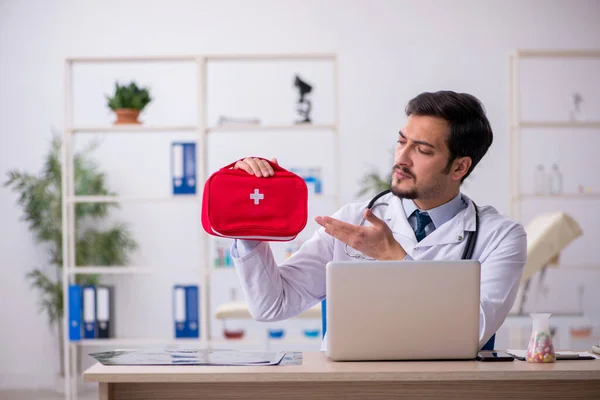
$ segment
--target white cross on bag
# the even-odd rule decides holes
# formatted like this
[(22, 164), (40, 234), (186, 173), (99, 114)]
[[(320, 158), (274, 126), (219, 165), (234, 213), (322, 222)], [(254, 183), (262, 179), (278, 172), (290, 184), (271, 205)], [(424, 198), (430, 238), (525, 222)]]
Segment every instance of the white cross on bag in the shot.
[(250, 194), (250, 199), (254, 200), (254, 204), (257, 205), (258, 205), (260, 200), (264, 199), (264, 194), (259, 193), (259, 189), (255, 189), (254, 192), (255, 193)]

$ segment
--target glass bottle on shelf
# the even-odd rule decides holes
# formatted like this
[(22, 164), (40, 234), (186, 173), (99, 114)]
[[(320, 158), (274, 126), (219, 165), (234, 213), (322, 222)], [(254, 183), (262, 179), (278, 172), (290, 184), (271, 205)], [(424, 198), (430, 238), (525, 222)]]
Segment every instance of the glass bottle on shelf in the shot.
[(230, 242), (224, 240), (218, 239), (214, 239), (214, 249), (215, 253), (214, 260), (214, 267), (219, 268), (223, 267), (228, 268), (232, 267), (233, 265), (230, 250)]
[(549, 176), (549, 193), (553, 195), (557, 195), (562, 194), (563, 190), (563, 182), (562, 175), (557, 164), (553, 164)]
[(534, 185), (535, 189), (534, 191), (536, 195), (543, 195), (547, 193), (546, 189), (547, 187), (547, 180), (545, 171), (544, 166), (540, 164), (536, 168), (534, 179)]
[(575, 122), (581, 121), (584, 119), (583, 118), (580, 105), (583, 101), (583, 97), (578, 93), (573, 93), (571, 96), (571, 109), (569, 115), (570, 121)]
[[(229, 320), (225, 319), (223, 322), (223, 330), (224, 328), (223, 334), (226, 339), (240, 339), (244, 337), (245, 332), (243, 328), (242, 324), (234, 319)], [(236, 297), (237, 292), (235, 288), (231, 288), (230, 293), (230, 300), (233, 304), (237, 301)]]

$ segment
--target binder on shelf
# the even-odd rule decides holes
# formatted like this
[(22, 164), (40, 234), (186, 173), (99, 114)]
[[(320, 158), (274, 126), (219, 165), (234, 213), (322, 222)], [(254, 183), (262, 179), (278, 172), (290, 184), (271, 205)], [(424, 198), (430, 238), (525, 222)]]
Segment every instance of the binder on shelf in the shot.
[(303, 178), (307, 185), (310, 194), (322, 194), (323, 190), (322, 188), (321, 167), (293, 167), (289, 169), (291, 173), (292, 172)]
[(187, 337), (186, 316), (186, 291), (185, 286), (181, 285), (175, 285), (173, 289), (173, 308), (174, 320), (175, 338), (183, 338)]
[(83, 287), (83, 313), (84, 335), (84, 339), (93, 339), (97, 337), (96, 326), (96, 290), (95, 286), (91, 285), (87, 285)]
[(198, 300), (198, 292), (199, 290), (197, 285), (188, 285), (186, 288), (186, 329), (188, 337), (195, 338), (199, 338), (199, 323)]
[(75, 284), (71, 284), (69, 287), (69, 291), (68, 295), (69, 301), (69, 313), (68, 317), (69, 323), (69, 340), (74, 341), (81, 340), (82, 316), (82, 289), (80, 285)]
[(173, 195), (186, 194), (196, 194), (196, 144), (193, 142), (173, 142), (171, 150), (171, 164)]
[(100, 338), (109, 338), (113, 337), (114, 325), (112, 321), (114, 320), (113, 311), (114, 311), (113, 304), (114, 304), (113, 297), (114, 292), (112, 287), (104, 285), (98, 285), (96, 288), (96, 315), (97, 337)]
[(173, 289), (173, 307), (175, 338), (199, 338), (199, 324), (198, 297), (199, 289), (197, 285), (175, 285)]

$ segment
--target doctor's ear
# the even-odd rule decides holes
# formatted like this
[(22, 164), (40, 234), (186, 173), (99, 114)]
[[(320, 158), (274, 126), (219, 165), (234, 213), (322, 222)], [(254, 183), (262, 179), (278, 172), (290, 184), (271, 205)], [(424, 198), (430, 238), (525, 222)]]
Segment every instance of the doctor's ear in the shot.
[(453, 180), (460, 181), (468, 172), (472, 164), (472, 161), (470, 157), (458, 157), (452, 162), (451, 167), (449, 172)]

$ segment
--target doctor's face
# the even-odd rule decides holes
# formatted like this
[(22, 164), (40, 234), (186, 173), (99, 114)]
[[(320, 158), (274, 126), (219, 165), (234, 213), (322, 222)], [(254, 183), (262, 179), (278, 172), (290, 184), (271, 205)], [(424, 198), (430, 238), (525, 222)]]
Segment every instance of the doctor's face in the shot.
[(436, 117), (411, 114), (408, 118), (405, 126), (399, 133), (398, 141), (396, 147), (391, 186), (392, 191), (397, 197), (426, 201), (435, 200), (448, 193), (450, 188), (455, 188), (457, 184), (451, 177), (448, 162), (450, 154), (447, 143), (450, 132), (449, 124), (443, 119)]

